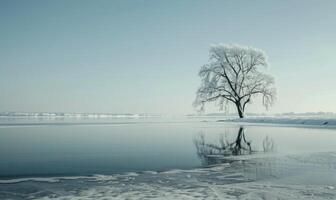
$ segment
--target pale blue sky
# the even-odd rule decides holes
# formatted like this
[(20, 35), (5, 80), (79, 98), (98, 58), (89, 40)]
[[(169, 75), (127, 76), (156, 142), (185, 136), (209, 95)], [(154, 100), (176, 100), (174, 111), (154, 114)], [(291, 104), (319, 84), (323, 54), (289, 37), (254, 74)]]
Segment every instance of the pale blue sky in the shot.
[[(32, 1), (0, 0), (0, 111), (32, 111), (79, 112), (148, 113), (158, 113), (181, 114), (194, 112), (192, 105), (196, 90), (200, 82), (197, 73), (201, 65), (207, 63), (209, 46), (218, 43), (233, 43), (257, 47), (267, 52), (271, 66), (269, 70), (275, 77), (278, 90), (278, 100), (270, 112), (275, 113), (279, 112), (336, 111), (336, 57), (336, 1), (265, 1), (138, 1), (102, 1), (71, 0), (73, 1), (51, 0)], [(266, 112), (261, 106), (250, 106), (247, 112)]]

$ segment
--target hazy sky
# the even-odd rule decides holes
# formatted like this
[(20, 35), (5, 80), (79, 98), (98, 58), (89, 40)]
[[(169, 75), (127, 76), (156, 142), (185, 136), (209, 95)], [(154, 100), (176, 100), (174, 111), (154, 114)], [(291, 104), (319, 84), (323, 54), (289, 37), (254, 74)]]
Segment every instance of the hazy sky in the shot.
[[(192, 105), (200, 80), (197, 74), (200, 66), (207, 62), (209, 45), (220, 43), (233, 43), (257, 47), (267, 52), (271, 66), (269, 72), (274, 75), (278, 91), (278, 100), (269, 112), (275, 113), (279, 112), (336, 111), (336, 1), (307, 1), (212, 1), (154, 1), (124, 0), (118, 1), (52, 0), (30, 1), (0, 0), (0, 111), (102, 112), (125, 113), (163, 113), (178, 114), (195, 112)], [(266, 112), (260, 105), (253, 105), (248, 108), (247, 112)]]

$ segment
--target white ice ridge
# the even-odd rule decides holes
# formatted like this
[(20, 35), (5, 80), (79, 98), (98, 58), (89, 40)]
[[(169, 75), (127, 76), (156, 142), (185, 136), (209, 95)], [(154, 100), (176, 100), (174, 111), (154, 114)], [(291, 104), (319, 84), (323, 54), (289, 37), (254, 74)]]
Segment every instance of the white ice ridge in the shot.
[[(95, 176), (78, 176), (60, 177), (38, 177), (24, 178), (8, 179), (0, 180), (0, 184), (11, 184), (25, 182), (31, 181), (36, 182), (43, 182), (54, 183), (59, 182), (62, 180), (70, 180), (81, 179), (85, 179), (100, 180), (98, 179), (102, 177), (99, 175)], [(113, 178), (112, 176), (111, 178)]]

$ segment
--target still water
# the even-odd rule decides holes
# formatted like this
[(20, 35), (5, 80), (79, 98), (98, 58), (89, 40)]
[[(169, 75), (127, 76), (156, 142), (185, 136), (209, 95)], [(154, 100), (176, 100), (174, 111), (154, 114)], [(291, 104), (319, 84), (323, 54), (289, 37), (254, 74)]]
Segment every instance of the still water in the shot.
[(265, 126), (259, 125), (216, 122), (218, 119), (159, 119), (82, 119), (68, 120), (4, 119), (0, 120), (0, 199), (141, 199), (160, 198), (164, 196), (168, 199), (278, 199), (333, 199), (336, 195), (336, 130), (310, 127)]
[(136, 172), (149, 170), (158, 171), (173, 169), (191, 169), (212, 163), (206, 163), (198, 153), (195, 142), (201, 135), (206, 142), (210, 144), (220, 146), (222, 140), (233, 143), (236, 139), (240, 128), (244, 129), (244, 137), (251, 145), (251, 149), (256, 153), (265, 152), (265, 139), (272, 143), (272, 155), (291, 155), (312, 153), (331, 152), (336, 151), (336, 130), (330, 129), (260, 126), (243, 126), (232, 123), (227, 124), (213, 121), (201, 122), (197, 120), (169, 120), (171, 121), (140, 119), (136, 120), (132, 119), (88, 122), (87, 121), (54, 123), (47, 122), (18, 124), (12, 123), (2, 123), (0, 130), (0, 176), (4, 178), (27, 176), (87, 175), (94, 174), (111, 174), (125, 172)]

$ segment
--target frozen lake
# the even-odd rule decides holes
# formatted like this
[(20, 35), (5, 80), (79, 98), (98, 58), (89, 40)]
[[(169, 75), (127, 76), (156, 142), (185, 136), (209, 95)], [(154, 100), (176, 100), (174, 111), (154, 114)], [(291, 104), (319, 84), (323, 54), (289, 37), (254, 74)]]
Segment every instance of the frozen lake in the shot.
[[(204, 199), (257, 199), (269, 194), (271, 198), (333, 199), (336, 192), (336, 129), (305, 127), (265, 126), (249, 124), (243, 126), (237, 123), (216, 122), (216, 119), (181, 118), (167, 119), (158, 118), (140, 119), (74, 119), (70, 120), (8, 119), (2, 118), (0, 128), (0, 199), (43, 199), (53, 198), (64, 199), (85, 198), (102, 199), (106, 198), (117, 199), (159, 198), (164, 196), (168, 199)], [(230, 153), (227, 147), (235, 143), (240, 133), (242, 137), (242, 149), (238, 152)]]

